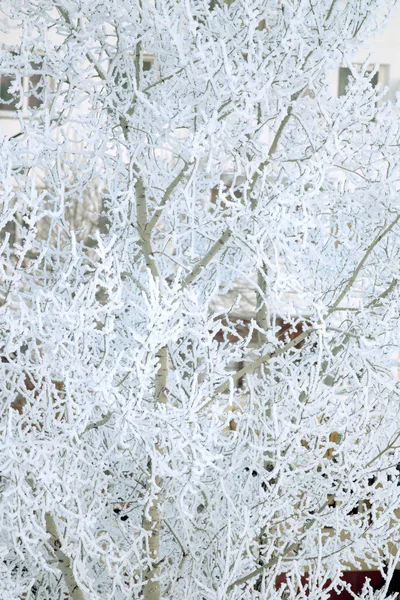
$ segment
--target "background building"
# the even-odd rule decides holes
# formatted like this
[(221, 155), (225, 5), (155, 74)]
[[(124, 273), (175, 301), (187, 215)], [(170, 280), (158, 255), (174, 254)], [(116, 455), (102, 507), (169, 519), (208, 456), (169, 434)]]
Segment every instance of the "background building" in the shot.
[[(373, 69), (379, 63), (379, 69), (376, 77), (373, 78), (373, 85), (379, 83), (384, 86), (388, 86), (387, 100), (396, 101), (396, 93), (400, 91), (400, 8), (397, 8), (384, 29), (379, 35), (365, 43), (365, 48), (356, 53), (353, 58), (354, 63), (362, 65), (367, 61)], [(346, 85), (349, 72), (348, 67), (344, 65), (338, 70), (329, 72), (329, 84), (333, 95), (339, 95), (343, 93)]]

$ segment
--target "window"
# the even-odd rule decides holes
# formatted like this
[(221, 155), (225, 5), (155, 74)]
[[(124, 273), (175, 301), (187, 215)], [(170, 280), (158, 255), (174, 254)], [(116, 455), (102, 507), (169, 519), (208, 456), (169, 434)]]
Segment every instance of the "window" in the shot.
[[(10, 219), (0, 230), (0, 246), (8, 234), (8, 243), (11, 248), (16, 242), (17, 230), (16, 223), (14, 219)], [(1, 215), (0, 218), (1, 221)]]
[[(41, 73), (37, 72), (37, 73), (25, 78), (27, 85), (27, 91), (28, 93), (27, 98), (28, 106), (31, 108), (36, 108), (40, 107), (43, 102), (43, 83), (44, 85), (43, 76)], [(32, 66), (36, 71), (40, 71), (41, 65), (39, 64), (33, 64)]]
[[(29, 76), (18, 77), (14, 75), (0, 74), (0, 113), (7, 113), (6, 116), (10, 116), (10, 113), (15, 112), (19, 109), (26, 110), (27, 108), (34, 109), (40, 107), (43, 102), (42, 93), (43, 95), (43, 75), (40, 73), (35, 73)], [(41, 64), (32, 64), (31, 66), (35, 71), (39, 71)], [(22, 85), (22, 95), (21, 92), (21, 83)]]
[[(346, 89), (349, 83), (351, 76), (351, 70), (346, 67), (340, 67), (338, 77), (338, 96), (342, 96), (346, 94)], [(388, 65), (380, 65), (378, 70), (371, 79), (371, 83), (374, 88), (376, 87), (378, 83), (385, 85), (388, 83)], [(370, 73), (373, 69), (373, 65), (367, 69)]]
[(143, 62), (142, 69), (143, 67), (143, 72), (150, 71), (154, 63), (156, 57), (153, 55), (144, 55), (143, 58)]
[[(118, 60), (115, 58), (110, 64), (111, 75), (116, 85), (113, 93), (116, 97), (116, 102), (123, 103), (130, 102), (132, 95), (132, 89), (133, 81), (137, 76), (135, 72), (135, 67), (128, 64), (122, 59)], [(152, 70), (156, 56), (145, 53), (142, 57), (142, 73), (147, 73)], [(129, 61), (135, 64), (136, 58), (132, 54)]]
[(15, 78), (13, 76), (1, 75), (0, 78), (0, 110), (15, 111), (18, 100), (17, 95), (12, 93), (10, 90), (11, 85), (15, 82)]

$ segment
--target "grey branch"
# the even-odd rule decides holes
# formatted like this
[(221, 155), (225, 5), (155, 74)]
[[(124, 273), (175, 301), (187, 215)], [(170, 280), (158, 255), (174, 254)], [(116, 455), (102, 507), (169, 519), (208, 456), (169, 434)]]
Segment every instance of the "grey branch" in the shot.
[(333, 312), (340, 304), (352, 287), (370, 255), (379, 243), (395, 226), (400, 219), (400, 212), (388, 227), (385, 228), (373, 241), (368, 248), (361, 260), (358, 264), (351, 277), (343, 290), (329, 311), (329, 313)]
[(232, 235), (231, 229), (227, 229), (213, 245), (207, 253), (199, 263), (195, 267), (192, 272), (187, 275), (183, 281), (183, 287), (189, 286), (197, 277), (201, 272), (211, 261), (230, 238)]
[(56, 524), (54, 518), (50, 512), (45, 513), (46, 530), (50, 537), (50, 543), (57, 561), (56, 565), (62, 574), (69, 593), (72, 600), (86, 600), (85, 596), (79, 587), (75, 578), (71, 564), (70, 558), (63, 552)]

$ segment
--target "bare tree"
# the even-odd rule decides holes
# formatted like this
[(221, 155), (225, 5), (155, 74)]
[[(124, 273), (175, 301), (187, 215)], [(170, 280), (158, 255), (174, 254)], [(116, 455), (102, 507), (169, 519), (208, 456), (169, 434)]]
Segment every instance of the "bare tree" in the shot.
[[(178, 1), (25, 0), (2, 3), (1, 25), (8, 35), (0, 50), (2, 71), (7, 87), (1, 98), (19, 120), (20, 133), (1, 137), (0, 387), (0, 588), (2, 598), (231, 600), (308, 597), (322, 599), (347, 583), (342, 571), (376, 569), (386, 577), (385, 594), (398, 559), (400, 499), (398, 491), (399, 393), (395, 370), (399, 335), (399, 125), (396, 107), (384, 101), (384, 90), (371, 84), (375, 71), (350, 65), (354, 49), (384, 23), (395, 1), (284, 0)], [(345, 95), (333, 99), (327, 85), (327, 70), (347, 64), (352, 74)]]

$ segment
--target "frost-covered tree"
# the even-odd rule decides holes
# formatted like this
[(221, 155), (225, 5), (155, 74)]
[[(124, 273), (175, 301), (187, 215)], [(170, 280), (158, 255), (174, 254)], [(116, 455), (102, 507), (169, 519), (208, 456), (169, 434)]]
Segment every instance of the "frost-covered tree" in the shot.
[[(350, 65), (353, 52), (382, 25), (396, 2), (389, 0), (3, 0), (0, 24), (4, 33), (0, 53), (3, 109), (9, 101), (21, 131), (1, 138), (0, 381), (0, 597), (6, 599), (143, 600), (243, 600), (305, 597), (321, 600), (343, 584), (343, 571), (358, 568), (393, 572), (400, 543), (400, 501), (396, 466), (400, 459), (399, 390), (394, 370), (399, 338), (400, 130), (396, 107), (384, 101), (384, 90), (371, 84), (375, 71)], [(352, 72), (344, 97), (331, 97), (326, 73), (344, 63)]]

